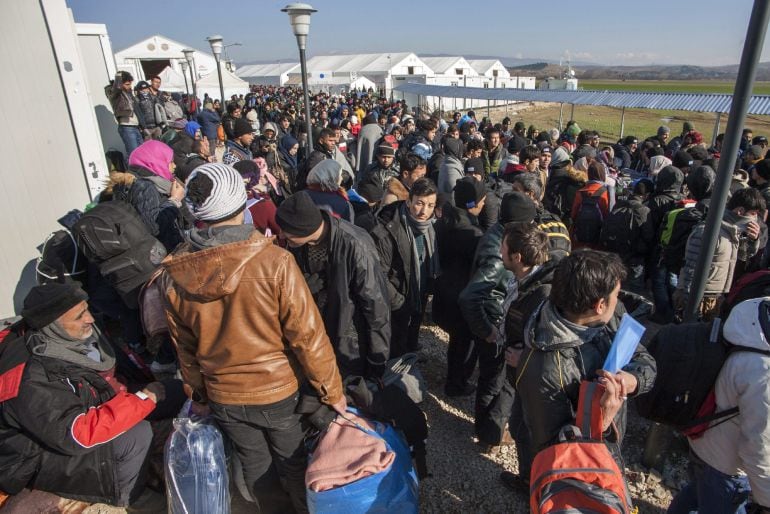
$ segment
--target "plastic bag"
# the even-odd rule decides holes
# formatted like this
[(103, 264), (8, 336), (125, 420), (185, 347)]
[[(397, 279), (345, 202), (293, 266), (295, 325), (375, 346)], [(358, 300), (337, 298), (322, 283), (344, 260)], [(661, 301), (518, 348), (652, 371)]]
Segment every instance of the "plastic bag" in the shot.
[(165, 447), (165, 474), (167, 487), (168, 509), (169, 514), (207, 514), (211, 513), (230, 514), (229, 476), (222, 435), (217, 427), (209, 420), (192, 418), (184, 414), (189, 412), (189, 401), (182, 410), (182, 416), (173, 420), (174, 430)]
[[(417, 513), (419, 509), (419, 499), (418, 480), (412, 463), (410, 451), (402, 436), (392, 426), (373, 420), (368, 420), (375, 428), (374, 432), (359, 425), (360, 429), (372, 436), (382, 438), (388, 450), (396, 453), (395, 460), (387, 470), (334, 489), (318, 492), (307, 489), (307, 504), (310, 514), (336, 514), (344, 512), (375, 514), (406, 514)], [(358, 414), (353, 408), (349, 410)]]

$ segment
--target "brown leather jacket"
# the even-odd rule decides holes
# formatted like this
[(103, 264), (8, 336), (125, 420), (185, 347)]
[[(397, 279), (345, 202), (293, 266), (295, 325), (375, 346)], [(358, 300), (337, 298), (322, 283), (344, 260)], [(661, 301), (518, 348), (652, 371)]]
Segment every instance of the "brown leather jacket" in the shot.
[(185, 243), (164, 260), (163, 289), (166, 295), (166, 313), (172, 338), (176, 345), (182, 374), (186, 384), (203, 399), (231, 405), (264, 405), (282, 400), (296, 392), (301, 381), (307, 380), (318, 393), (322, 402), (331, 405), (342, 399), (342, 385), (333, 349), (324, 329), (323, 322), (302, 274), (291, 254), (273, 244), (273, 238), (268, 238), (255, 231), (249, 239), (193, 252), (189, 243)]

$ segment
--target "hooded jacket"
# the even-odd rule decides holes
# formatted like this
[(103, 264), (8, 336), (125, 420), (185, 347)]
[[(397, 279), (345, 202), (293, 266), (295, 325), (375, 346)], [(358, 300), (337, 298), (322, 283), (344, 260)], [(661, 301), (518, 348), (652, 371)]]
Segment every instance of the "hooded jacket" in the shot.
[(525, 327), (530, 317), (541, 304), (549, 297), (551, 289), (554, 272), (558, 265), (558, 260), (550, 259), (518, 282), (518, 296), (510, 305), (505, 315), (505, 329), (506, 345), (515, 348), (523, 348), (525, 340)]
[[(619, 302), (614, 316), (608, 324), (592, 328), (579, 326), (571, 323), (561, 316), (550, 301), (545, 301), (531, 316), (527, 322), (524, 331), (525, 348), (516, 370), (515, 384), (521, 399), (524, 417), (532, 438), (532, 447), (535, 452), (556, 441), (560, 430), (563, 426), (574, 423), (581, 380), (592, 380), (596, 378), (595, 371), (602, 368), (625, 307)], [(656, 371), (655, 361), (640, 343), (634, 353), (630, 363), (622, 369), (636, 377), (638, 385), (633, 397), (647, 392), (653, 387)], [(625, 433), (627, 406), (625, 401), (614, 420), (617, 431), (610, 429), (604, 440), (620, 445)]]
[(451, 193), (454, 189), (456, 182), (464, 177), (464, 167), (462, 159), (463, 145), (462, 141), (458, 139), (447, 139), (444, 144), (445, 152), (445, 158), (439, 170), (438, 182), (437, 186), (440, 193)]
[[(752, 495), (757, 503), (765, 507), (770, 506), (770, 447), (767, 443), (770, 437), (770, 356), (752, 352), (733, 352), (723, 365), (714, 386), (716, 406), (716, 412), (739, 406), (739, 414), (722, 423), (716, 423), (697, 439), (688, 439), (691, 449), (710, 466), (727, 475), (748, 475)], [(724, 337), (731, 344), (770, 353), (770, 346), (764, 332), (757, 321), (758, 308), (754, 305), (747, 305), (746, 311), (753, 311), (753, 318), (730, 315), (724, 327)], [(743, 304), (755, 304), (763, 299), (749, 300)], [(732, 313), (741, 308), (741, 303)]]
[(333, 405), (342, 398), (342, 385), (333, 349), (326, 334), (324, 324), (304, 278), (291, 254), (273, 244), (273, 240), (255, 231), (248, 239), (195, 251), (189, 241), (164, 260), (161, 283), (165, 292), (166, 314), (171, 335), (176, 345), (182, 376), (196, 399), (230, 405), (263, 405), (278, 402), (295, 393), (302, 382), (308, 381), (324, 404)]
[(676, 206), (676, 202), (684, 198), (681, 191), (684, 180), (684, 175), (680, 169), (673, 166), (666, 166), (658, 173), (655, 184), (655, 194), (648, 201), (650, 222), (657, 232), (660, 227), (665, 215)]
[[(322, 211), (323, 221), (329, 225), (328, 244), (329, 257), (325, 271), (326, 281), (326, 300), (321, 313), (327, 333), (334, 349), (342, 376), (354, 375), (379, 377), (377, 372), (382, 370), (389, 357), (390, 345), (390, 317), (389, 300), (385, 276), (380, 267), (375, 247), (371, 237), (361, 228), (333, 217)], [(306, 247), (291, 249), (303, 273), (310, 274)]]
[[(356, 164), (358, 172), (366, 170), (373, 159), (377, 143), (383, 135), (382, 129), (374, 120), (367, 120), (365, 117), (365, 123), (358, 135), (358, 140), (356, 148)], [(373, 123), (367, 123), (367, 121), (374, 121)]]
[(552, 166), (546, 186), (543, 202), (544, 207), (560, 218), (566, 223), (570, 218), (571, 211), (576, 193), (587, 181), (587, 175), (583, 172), (577, 170), (572, 167), (568, 160), (559, 166)]

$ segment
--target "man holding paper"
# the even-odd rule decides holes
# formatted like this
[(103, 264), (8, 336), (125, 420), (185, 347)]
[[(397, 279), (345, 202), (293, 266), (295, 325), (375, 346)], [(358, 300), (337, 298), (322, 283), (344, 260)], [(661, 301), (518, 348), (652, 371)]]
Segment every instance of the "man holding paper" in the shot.
[(550, 296), (533, 314), (526, 325), (524, 336), (526, 346), (516, 372), (517, 391), (522, 402), (524, 418), (530, 431), (534, 453), (556, 441), (561, 427), (574, 423), (581, 380), (597, 380), (607, 388), (601, 400), (602, 407), (604, 436), (613, 454), (618, 458), (626, 423), (626, 398), (647, 392), (652, 388), (656, 371), (655, 361), (639, 342), (642, 332), (624, 328), (625, 337), (619, 338), (613, 351), (614, 361), (623, 369), (603, 369), (625, 310), (617, 301), (621, 282), (625, 276), (625, 269), (618, 255), (585, 249), (572, 254), (561, 261), (554, 274)]

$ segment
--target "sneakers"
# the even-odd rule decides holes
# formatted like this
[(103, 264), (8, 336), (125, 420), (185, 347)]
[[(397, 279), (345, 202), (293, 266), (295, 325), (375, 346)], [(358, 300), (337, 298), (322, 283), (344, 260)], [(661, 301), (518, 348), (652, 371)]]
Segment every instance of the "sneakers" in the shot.
[(177, 365), (173, 362), (166, 364), (162, 364), (156, 361), (153, 361), (150, 366), (151, 372), (156, 375), (171, 375), (176, 373), (177, 369)]

